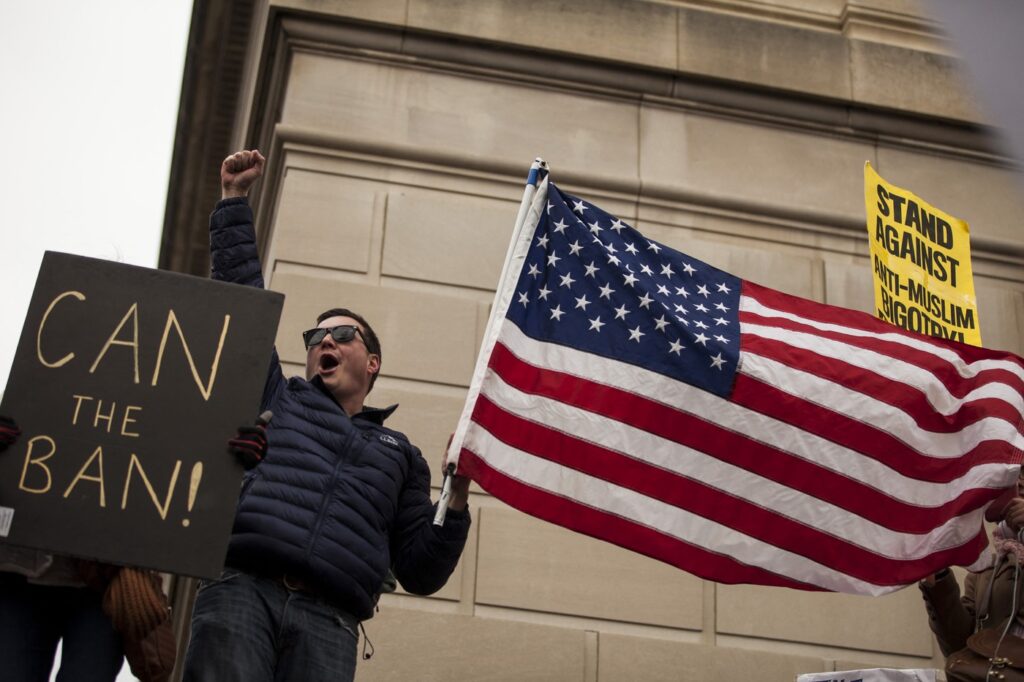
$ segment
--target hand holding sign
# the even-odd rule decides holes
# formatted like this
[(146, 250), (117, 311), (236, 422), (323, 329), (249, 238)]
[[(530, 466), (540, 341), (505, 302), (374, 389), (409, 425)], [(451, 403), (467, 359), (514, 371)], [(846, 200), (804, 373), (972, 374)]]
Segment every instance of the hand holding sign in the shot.
[(13, 444), (20, 434), (20, 431), (14, 421), (8, 417), (0, 415), (0, 452), (3, 452), (9, 445)]
[(262, 462), (266, 455), (267, 445), (265, 426), (269, 423), (273, 416), (272, 411), (268, 410), (259, 415), (254, 426), (243, 426), (238, 429), (238, 434), (228, 442), (228, 451), (237, 458), (246, 470), (250, 470)]

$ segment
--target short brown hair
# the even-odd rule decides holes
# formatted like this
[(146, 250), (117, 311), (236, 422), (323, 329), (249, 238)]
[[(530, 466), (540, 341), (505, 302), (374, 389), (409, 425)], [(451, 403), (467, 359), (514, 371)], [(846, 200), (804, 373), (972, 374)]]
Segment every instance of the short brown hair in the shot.
[[(364, 317), (346, 308), (334, 308), (326, 311), (320, 314), (317, 319), (318, 325), (327, 319), (337, 316), (342, 316), (349, 317), (357, 321), (362, 327), (362, 334), (364, 342), (369, 352), (378, 356), (379, 362), (382, 362), (382, 356), (380, 342), (376, 334), (371, 326)], [(380, 370), (378, 365), (378, 371), (371, 376), (370, 383), (367, 393), (372, 389)]]

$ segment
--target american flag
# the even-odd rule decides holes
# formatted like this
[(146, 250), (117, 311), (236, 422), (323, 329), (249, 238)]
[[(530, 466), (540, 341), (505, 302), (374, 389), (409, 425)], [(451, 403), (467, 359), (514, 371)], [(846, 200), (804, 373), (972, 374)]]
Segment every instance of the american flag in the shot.
[(984, 507), (1015, 482), (1021, 459), (1024, 365), (1016, 356), (915, 335), (863, 314), (791, 296), (738, 278), (656, 242), (592, 204), (562, 192), (544, 178), (517, 241), (453, 446), (460, 472), (515, 508), (565, 527), (620, 545), (714, 581), (869, 594), (885, 594), (950, 564), (981, 568), (987, 560)]

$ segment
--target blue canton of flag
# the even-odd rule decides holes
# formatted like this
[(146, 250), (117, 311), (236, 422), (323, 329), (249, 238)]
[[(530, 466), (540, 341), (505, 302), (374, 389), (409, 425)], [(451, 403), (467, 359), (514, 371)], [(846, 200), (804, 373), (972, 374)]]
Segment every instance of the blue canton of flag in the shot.
[(590, 204), (559, 191), (553, 184), (549, 185), (547, 209), (539, 221), (507, 317), (532, 338), (561, 344), (634, 364), (726, 397), (731, 389), (739, 355), (739, 311), (740, 279), (651, 240), (625, 223)]

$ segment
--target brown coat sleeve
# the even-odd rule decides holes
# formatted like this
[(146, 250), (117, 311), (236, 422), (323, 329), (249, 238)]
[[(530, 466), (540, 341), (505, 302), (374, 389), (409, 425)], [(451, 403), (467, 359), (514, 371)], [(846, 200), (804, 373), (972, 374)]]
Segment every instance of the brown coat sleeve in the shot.
[(975, 612), (975, 597), (978, 578), (978, 574), (969, 574), (965, 581), (965, 594), (961, 600), (959, 585), (951, 571), (936, 581), (935, 585), (929, 586), (919, 583), (925, 602), (929, 620), (929, 626), (935, 635), (941, 651), (945, 657), (966, 646), (966, 640), (973, 633)]

